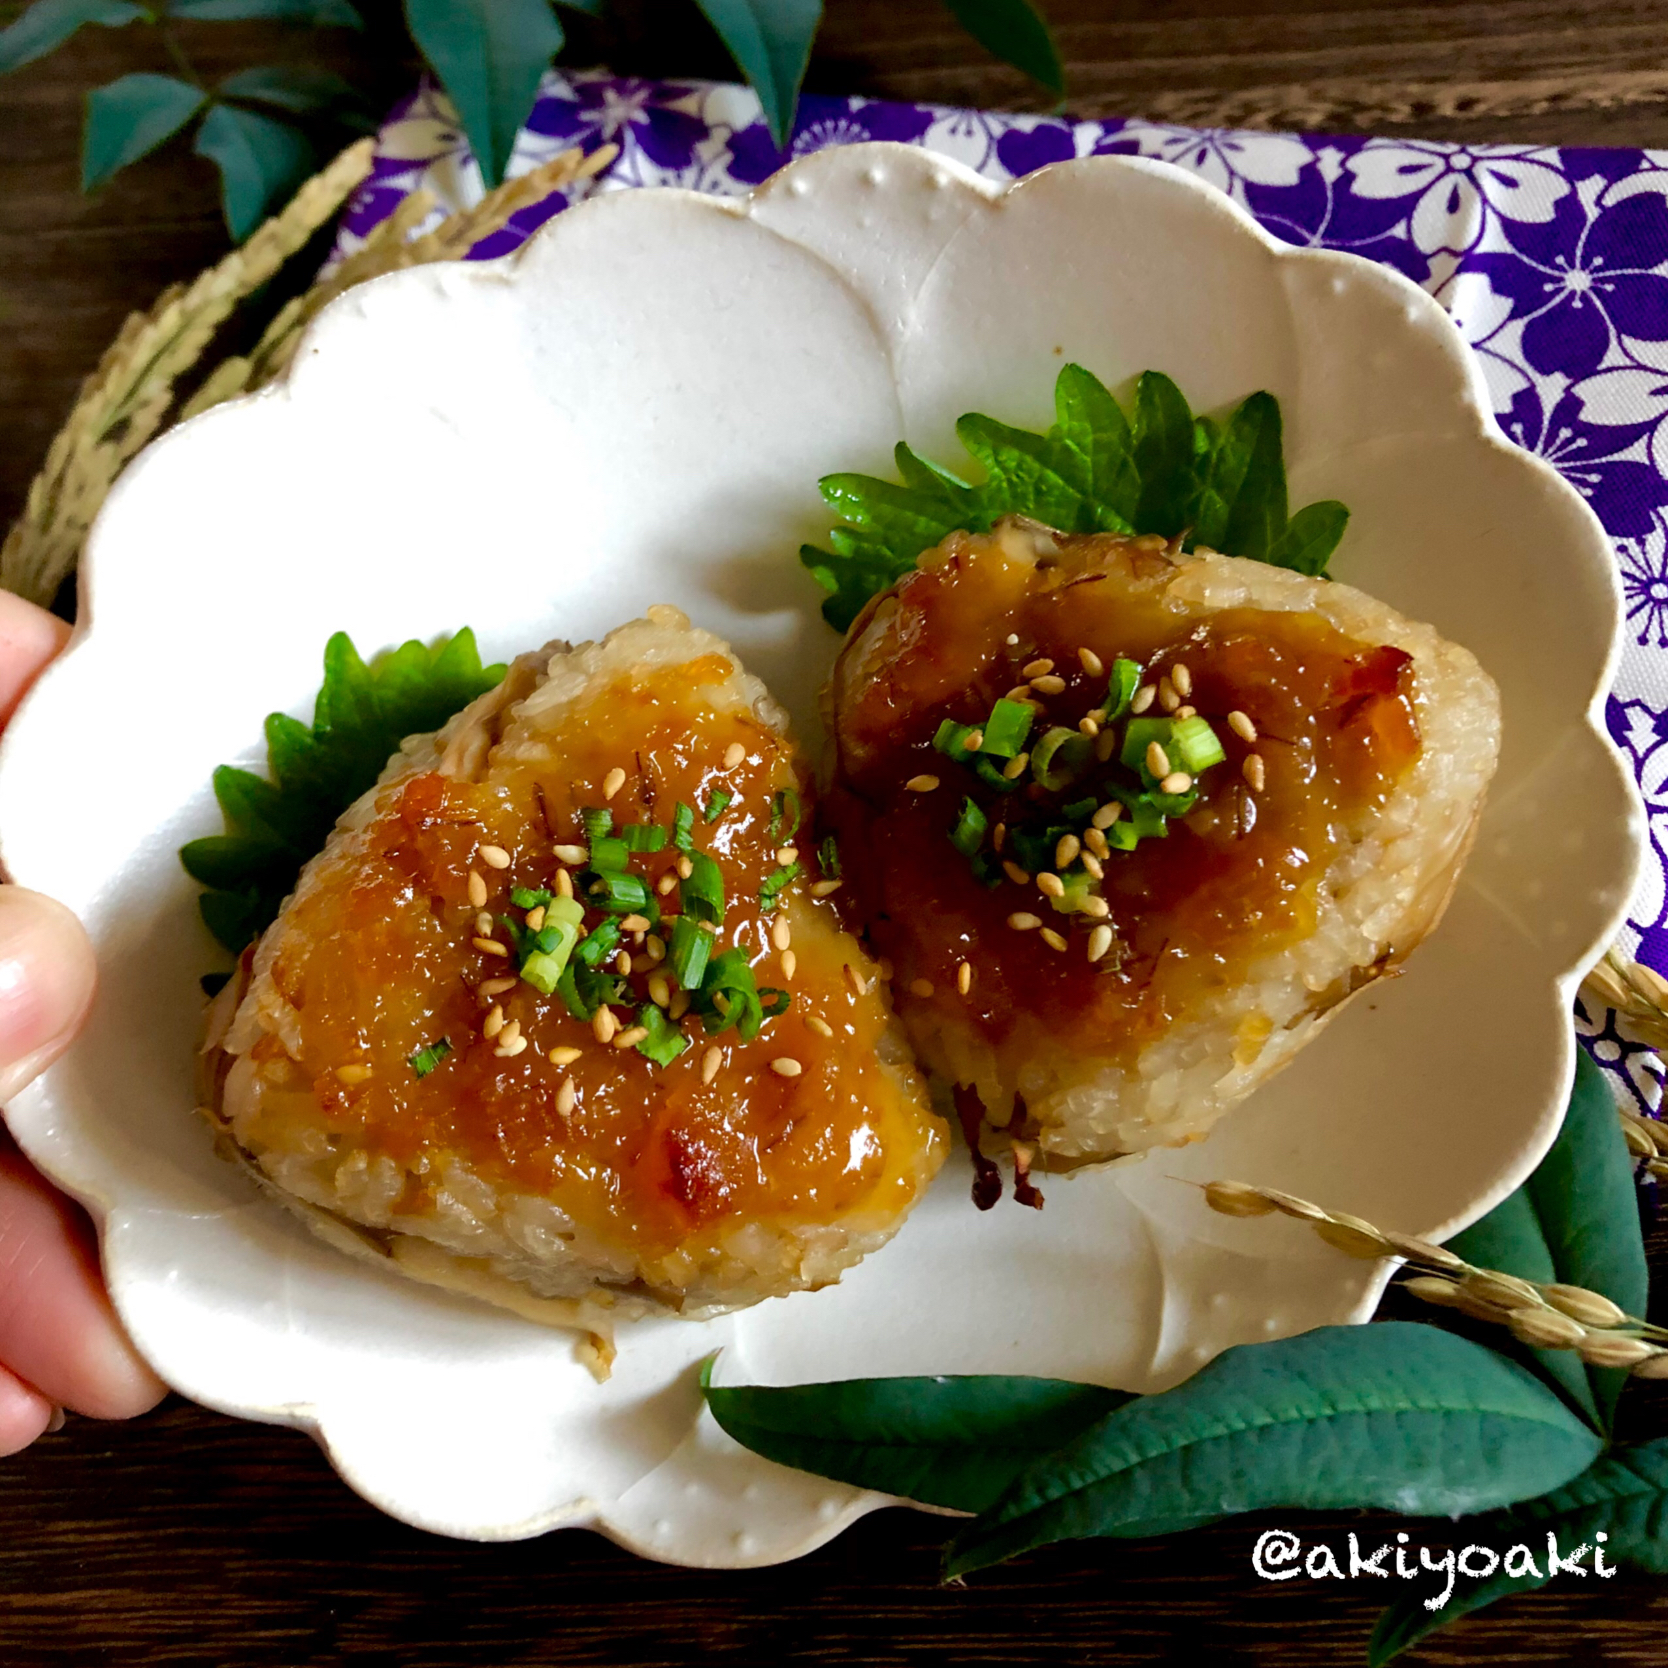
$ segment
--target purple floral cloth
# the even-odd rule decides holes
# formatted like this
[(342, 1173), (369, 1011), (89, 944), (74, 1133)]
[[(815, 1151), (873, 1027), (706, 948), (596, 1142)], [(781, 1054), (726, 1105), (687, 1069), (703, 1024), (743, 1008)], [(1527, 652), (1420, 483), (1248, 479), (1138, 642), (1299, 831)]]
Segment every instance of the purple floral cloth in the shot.
[[(1650, 817), (1651, 856), (1629, 920), (1637, 957), (1668, 975), (1668, 153), (1618, 149), (1468, 146), (1400, 139), (1306, 136), (1182, 128), (1132, 120), (1084, 122), (811, 95), (802, 99), (788, 155), (873, 139), (921, 145), (1002, 181), (1069, 157), (1115, 152), (1158, 158), (1192, 171), (1228, 194), (1277, 236), (1296, 245), (1347, 250), (1392, 266), (1435, 295), (1481, 358), (1498, 419), (1513, 440), (1550, 461), (1590, 502), (1614, 541), (1629, 613), (1626, 646), (1607, 712), (1611, 734), (1635, 767)], [(550, 72), (509, 169), (517, 175), (570, 148), (619, 144), (620, 156), (574, 194), (665, 184), (729, 195), (743, 194), (786, 160), (770, 138), (754, 94), (738, 86), (629, 80), (598, 73)], [(344, 214), (336, 254), (348, 253), (419, 184), (440, 200), (434, 219), (479, 199), (482, 181), (447, 101), (427, 87), (397, 107), (382, 130), (374, 170)], [(1661, 1099), (1657, 1059), (1618, 1028), (1614, 1014), (1577, 1012), (1577, 1024), (1595, 1055), (1644, 1106)], [(472, 253), (486, 259), (507, 253), (573, 198), (555, 197), (524, 211)]]

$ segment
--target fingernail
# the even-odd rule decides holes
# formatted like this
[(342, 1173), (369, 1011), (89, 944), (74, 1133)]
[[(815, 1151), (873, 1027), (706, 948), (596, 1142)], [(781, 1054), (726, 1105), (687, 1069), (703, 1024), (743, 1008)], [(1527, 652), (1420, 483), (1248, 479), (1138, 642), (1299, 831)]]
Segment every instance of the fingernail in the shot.
[(90, 1004), (95, 976), (93, 952), (83, 929), (70, 910), (48, 897), (11, 885), (0, 885), (0, 1105), (63, 1051)]
[(55, 1407), (46, 1429), (48, 1434), (55, 1433), (63, 1429), (67, 1421), (66, 1413), (62, 1407)]

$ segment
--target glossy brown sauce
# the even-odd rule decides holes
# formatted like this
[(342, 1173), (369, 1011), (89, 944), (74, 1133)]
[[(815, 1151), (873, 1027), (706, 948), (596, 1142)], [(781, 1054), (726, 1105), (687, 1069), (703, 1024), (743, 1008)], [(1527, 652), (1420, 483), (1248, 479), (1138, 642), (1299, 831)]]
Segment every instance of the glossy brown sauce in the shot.
[[(281, 1119), (288, 1088), (293, 1112), (415, 1171), (403, 1207), (422, 1210), (450, 1154), (497, 1184), (550, 1198), (582, 1225), (651, 1256), (736, 1220), (775, 1216), (806, 1223), (828, 1222), (861, 1205), (892, 1214), (907, 1207), (916, 1191), (921, 1151), (942, 1143), (938, 1125), (873, 1058), (888, 1013), (876, 996), (855, 997), (844, 970), (854, 952), (830, 903), (811, 900), (809, 826), (802, 827), (804, 878), (783, 895), (796, 963), (790, 978), (756, 899), (782, 841), (769, 836), (772, 795), (794, 787), (810, 806), (807, 786), (786, 741), (753, 718), (717, 713), (697, 695), (701, 667), (683, 664), (602, 690), (562, 730), (558, 744), (510, 761), (502, 746), (485, 782), (421, 774), (384, 789), (373, 820), (289, 912), (274, 979), (300, 1016), (300, 1047), (293, 1067), (275, 1036), (256, 1044), (282, 1082), (263, 1102), (263, 1117)], [(579, 808), (604, 805), (603, 781), (617, 765), (628, 777), (609, 804), (616, 823), (671, 820), (677, 800), (695, 806), (694, 845), (713, 854), (723, 875), (727, 910), (714, 950), (744, 948), (760, 986), (788, 988), (793, 1005), (746, 1044), (733, 1028), (709, 1039), (693, 1012), (680, 1022), (693, 1045), (668, 1067), (598, 1041), (590, 1025), (523, 981), (495, 999), (530, 1043), (517, 1057), (501, 1057), (481, 1029), (492, 1000), (477, 989), (517, 965), (473, 947), (477, 912), (467, 897), (471, 868), (487, 883), (487, 912), (523, 919), (510, 900), (511, 887), (552, 888), (558, 843), (584, 843)], [(629, 935), (631, 1004), (613, 1009), (629, 1027), (655, 968)], [(654, 883), (678, 862), (670, 840), (662, 852), (634, 855), (630, 870)], [(408, 1059), (442, 1036), (453, 1053), (420, 1079)], [(703, 1053), (715, 1041), (724, 1058), (714, 1082), (702, 1082)], [(717, 788), (735, 797), (712, 824), (700, 814)], [(513, 856), (509, 869), (490, 868), (478, 851), (494, 844)], [(679, 904), (676, 890), (661, 898), (663, 937)], [(560, 1086), (570, 1078), (577, 1098), (567, 1116), (558, 1107)], [(580, 1049), (572, 1064), (551, 1064), (550, 1049)], [(772, 1060), (797, 1060), (799, 1076), (777, 1075)], [(725, 750), (739, 741), (746, 757), (726, 769)]]
[[(900, 583), (884, 646), (842, 700), (840, 781), (825, 810), (838, 829), (855, 884), (847, 904), (867, 922), (875, 952), (892, 960), (900, 1012), (970, 1024), (998, 1044), (1023, 1016), (1041, 1016), (1061, 1044), (1128, 1065), (1143, 1047), (1242, 975), (1252, 960), (1301, 939), (1314, 928), (1317, 885), (1352, 830), (1379, 808), (1420, 747), (1408, 655), (1349, 639), (1318, 614), (1239, 609), (1189, 617), (1161, 599), (1174, 568), (1165, 554), (1111, 539), (1068, 541), (1054, 564), (1038, 568), (1006, 556), (995, 541), (954, 537), (926, 568)], [(930, 745), (941, 719), (977, 726), (1037, 659), (1052, 659), (1064, 691), (1038, 696), (1032, 739), (1053, 723), (1071, 728), (1105, 696), (1107, 677), (1084, 672), (1078, 650), (1087, 647), (1110, 669), (1119, 655), (1141, 662), (1149, 684), (1183, 661), (1191, 674), (1190, 704), (1213, 724), (1227, 759), (1200, 775), (1198, 804), (1167, 831), (1103, 862), (1113, 950), (1091, 963), (1084, 948), (1097, 920), (1055, 912), (1034, 884), (982, 885), (946, 837), (966, 794), (985, 809), (993, 826), (1084, 798), (1112, 767), (1095, 767), (1061, 794), (1034, 785), (1001, 796)], [(1065, 952), (1007, 924), (1014, 911), (1032, 912), (1067, 939)], [(1249, 715), (1259, 735), (1253, 746), (1225, 722), (1233, 710)], [(1253, 751), (1263, 759), (1263, 789), (1248, 787), (1243, 762)], [(927, 794), (904, 786), (923, 774), (940, 780)], [(957, 969), (970, 965), (971, 989), (958, 992)]]

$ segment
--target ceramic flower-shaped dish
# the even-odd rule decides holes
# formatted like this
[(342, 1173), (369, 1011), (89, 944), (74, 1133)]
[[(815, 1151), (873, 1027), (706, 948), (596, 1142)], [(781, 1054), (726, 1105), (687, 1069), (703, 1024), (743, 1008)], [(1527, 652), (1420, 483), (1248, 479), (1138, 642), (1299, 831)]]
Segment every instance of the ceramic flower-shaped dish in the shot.
[[(715, 1567), (776, 1562), (814, 1547), (884, 1498), (783, 1470), (734, 1446), (700, 1412), (695, 1363), (722, 1345), (722, 1382), (996, 1370), (1162, 1389), (1229, 1345), (1368, 1316), (1385, 1278), (1284, 1223), (1212, 1217), (1182, 1178), (1229, 1176), (1282, 1187), (1397, 1229), (1443, 1237), (1491, 1207), (1528, 1174), (1554, 1136), (1573, 1066), (1568, 1007), (1579, 972), (1619, 923), (1641, 845), (1634, 793), (1594, 714), (1613, 665), (1618, 601), (1605, 535), (1575, 492), (1500, 435), (1469, 354), (1435, 302), (1399, 276), (1351, 257), (1279, 246), (1218, 192), (1162, 164), (1108, 157), (1062, 164), (1002, 190), (918, 149), (858, 145), (797, 161), (740, 204), (663, 190), (606, 195), (560, 217), (505, 263), (418, 268), (357, 288), (322, 315), (286, 384), (193, 420), (148, 450), (117, 487), (86, 554), (79, 636), (12, 726), (0, 758), (0, 832), (7, 871), (77, 908), (95, 937), (104, 979), (86, 1036), (6, 1112), (29, 1156), (95, 1213), (115, 1301), (143, 1352), (180, 1392), (220, 1410), (313, 1430), (351, 1485), (401, 1519), (460, 1537), (508, 1538), (584, 1524), (654, 1558)], [(559, 635), (578, 641), (666, 600), (732, 640), (817, 746), (816, 693), (838, 646), (794, 553), (827, 531), (815, 480), (834, 468), (888, 473), (895, 440), (951, 461), (961, 411), (1046, 427), (1055, 372), (1068, 358), (1115, 386), (1157, 367), (1207, 411), (1266, 387), (1282, 401), (1293, 502), (1341, 498), (1354, 516), (1332, 571), (1473, 650), (1503, 690), (1505, 750), (1478, 841), (1447, 919), (1399, 981), (1374, 987), (1288, 1070), (1196, 1147), (1049, 1184), (1047, 1210), (972, 1210), (965, 1161), (953, 1161), (896, 1241), (833, 1287), (702, 1324), (656, 1319), (624, 1328), (613, 1378), (595, 1383), (565, 1335), (362, 1266), (313, 1239), (218, 1158), (191, 1106), (199, 973), (218, 964), (175, 849), (219, 827), (208, 779), (223, 760), (261, 767), (261, 718), (275, 708), (307, 717), (327, 634), (345, 628), (365, 652), (472, 624), (493, 659)]]

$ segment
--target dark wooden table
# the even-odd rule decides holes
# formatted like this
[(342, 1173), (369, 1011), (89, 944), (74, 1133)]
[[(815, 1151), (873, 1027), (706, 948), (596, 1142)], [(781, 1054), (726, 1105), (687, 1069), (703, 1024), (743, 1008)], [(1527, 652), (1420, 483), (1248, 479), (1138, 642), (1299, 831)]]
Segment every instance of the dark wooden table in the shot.
[[(77, 1420), (0, 1467), (0, 1668), (79, 1662), (269, 1668), (368, 1660), (419, 1668), (522, 1664), (908, 1664), (1358, 1663), (1383, 1590), (1368, 1582), (1265, 1584), (1249, 1567), (1259, 1523), (1243, 1521), (1178, 1539), (1059, 1547), (948, 1589), (936, 1580), (941, 1522), (901, 1511), (876, 1514), (818, 1553), (789, 1567), (711, 1575), (656, 1567), (575, 1531), (512, 1546), (469, 1546), (429, 1537), (382, 1518), (350, 1494), (303, 1435), (234, 1422), (175, 1400), (126, 1428)], [(1457, 139), (1668, 146), (1668, 0), (1425, 0), (1044, 0), (1069, 63), (1073, 111), (1206, 123), (1405, 133)], [(87, 201), (75, 189), (80, 96), (91, 83), (153, 65), (122, 32), (91, 29), (68, 49), (0, 83), (0, 523), (11, 520), (49, 438), (125, 312), (212, 261), (224, 248), (210, 169), (176, 145)], [(810, 84), (883, 96), (1018, 108), (1034, 102), (1022, 78), (986, 60), (936, 0), (832, 0)], [(1462, 1623), (1408, 1660), (1423, 1663), (1662, 1664), (1668, 1585), (1624, 1573), (1608, 1583), (1570, 1579)], [(724, 60), (690, 5), (618, 0), (607, 29), (576, 30), (573, 58), (642, 73), (725, 74)], [(389, 101), (415, 74), (387, 4), (372, 0), (366, 37), (327, 37), (329, 59)], [(197, 26), (184, 38), (205, 73), (315, 52), (304, 36), (275, 26)], [(1386, 1539), (1394, 1519), (1270, 1517), (1340, 1547), (1350, 1527)], [(1637, 1396), (1628, 1421), (1641, 1433), (1668, 1433), (1668, 1390)], [(1668, 1236), (1656, 1233), (1652, 1263), (1668, 1288)], [(1435, 1540), (1431, 1524), (1413, 1524), (1414, 1542)]]

